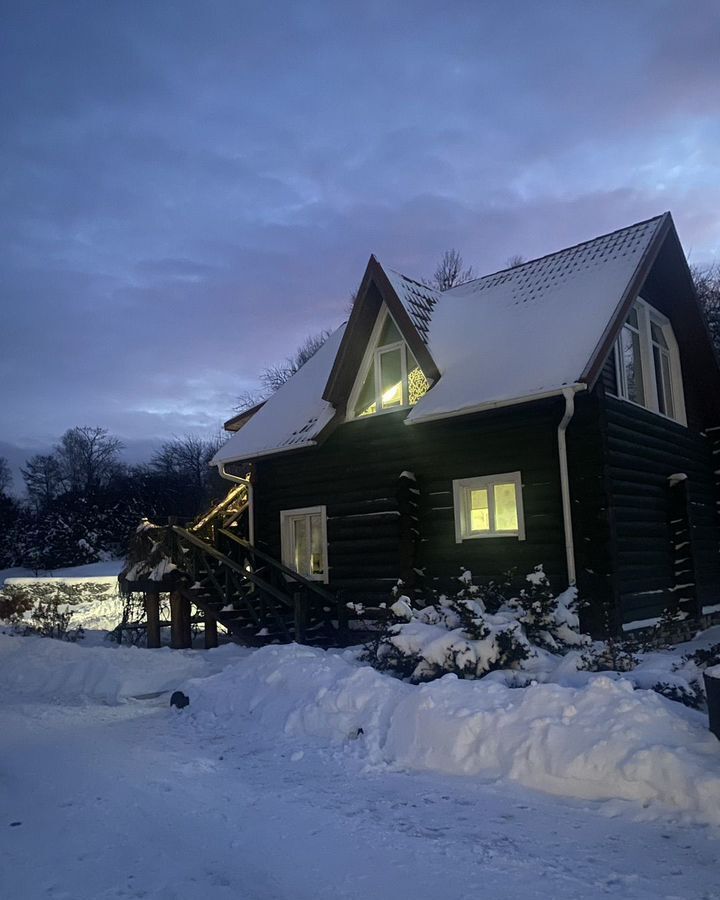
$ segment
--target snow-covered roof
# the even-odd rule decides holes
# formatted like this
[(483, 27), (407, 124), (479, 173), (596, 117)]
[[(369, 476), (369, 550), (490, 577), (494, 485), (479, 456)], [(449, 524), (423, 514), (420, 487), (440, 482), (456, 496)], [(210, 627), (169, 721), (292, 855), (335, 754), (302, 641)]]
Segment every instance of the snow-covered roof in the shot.
[(443, 293), (390, 269), (384, 271), (394, 290), (410, 317), (422, 340), (427, 344), (430, 326), (435, 306), (443, 295)]
[(433, 311), (427, 344), (442, 377), (409, 413), (408, 423), (446, 416), (558, 390), (579, 381), (664, 217), (664, 215), (445, 291)]
[(344, 332), (344, 325), (335, 331), (309, 361), (278, 390), (266, 402), (240, 430), (223, 445), (212, 460), (212, 465), (253, 458), (271, 452), (314, 445), (315, 439), (333, 418), (335, 411), (331, 404), (322, 399), (323, 390), (331, 369)]
[[(644, 261), (651, 244), (670, 215), (666, 214), (441, 292), (380, 265), (373, 257), (370, 265), (386, 279), (408, 315), (441, 376), (408, 414), (407, 424), (466, 413), (550, 394), (580, 382)], [(346, 329), (342, 325), (321, 348), (216, 454), (213, 464), (246, 459), (294, 448), (313, 446), (337, 410), (323, 395)], [(356, 335), (348, 331), (344, 346), (350, 346)]]

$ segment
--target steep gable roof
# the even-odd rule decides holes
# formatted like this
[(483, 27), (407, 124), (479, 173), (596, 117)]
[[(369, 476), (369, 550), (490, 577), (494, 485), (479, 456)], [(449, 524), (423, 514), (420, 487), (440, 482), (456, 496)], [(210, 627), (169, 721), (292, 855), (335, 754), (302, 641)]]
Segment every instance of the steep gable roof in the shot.
[(211, 463), (216, 465), (236, 460), (244, 460), (275, 452), (313, 446), (323, 431), (331, 422), (335, 415), (335, 408), (322, 398), (322, 391), (335, 358), (344, 332), (344, 324), (334, 332), (313, 356), (277, 391), (252, 416), (218, 451)]
[(530, 400), (561, 392), (565, 386), (582, 384), (592, 387), (632, 303), (649, 275), (662, 265), (664, 279), (674, 277), (683, 295), (684, 317), (679, 327), (694, 350), (689, 365), (702, 367), (714, 409), (720, 404), (720, 376), (683, 254), (669, 212), (600, 237), (441, 292), (381, 266), (375, 257), (370, 258), (348, 325), (338, 329), (312, 359), (278, 391), (216, 455), (214, 464), (315, 445), (328, 431), (331, 424), (341, 421), (377, 316), (384, 302), (432, 386), (405, 417), (407, 425)]
[(560, 391), (563, 387), (587, 380), (595, 359), (607, 342), (617, 316), (638, 292), (670, 220), (666, 214), (526, 263), (472, 281), (444, 292), (434, 309), (429, 330), (429, 348), (441, 372), (440, 380), (407, 415), (408, 423), (450, 416)]
[(427, 332), (428, 312), (442, 295), (438, 292), (423, 288), (427, 295), (422, 295), (418, 289), (423, 286), (395, 273), (388, 274), (372, 255), (368, 264), (334, 364), (323, 393), (324, 399), (343, 411), (353, 386), (374, 326), (383, 303), (387, 306), (404, 339), (427, 378), (433, 383), (439, 376), (439, 371), (423, 337)]

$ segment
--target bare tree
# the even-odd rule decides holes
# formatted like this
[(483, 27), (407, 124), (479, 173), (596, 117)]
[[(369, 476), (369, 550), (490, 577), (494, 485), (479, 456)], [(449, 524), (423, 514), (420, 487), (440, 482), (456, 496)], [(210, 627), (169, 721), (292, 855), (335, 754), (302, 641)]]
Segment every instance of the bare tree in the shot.
[(208, 485), (211, 475), (210, 462), (222, 443), (221, 437), (205, 438), (193, 435), (188, 435), (183, 437), (176, 437), (164, 443), (151, 459), (150, 466), (157, 474), (178, 476), (194, 491), (202, 493)]
[(716, 350), (720, 353), (720, 263), (716, 262), (705, 267), (691, 266), (691, 271), (698, 296), (706, 317)]
[(331, 332), (327, 330), (322, 331), (307, 337), (291, 357), (286, 358), (284, 362), (267, 367), (261, 372), (259, 377), (262, 387), (258, 392), (247, 391), (243, 392), (238, 399), (237, 412), (244, 412), (273, 394), (310, 360), (326, 341)]
[(12, 482), (12, 473), (8, 462), (6, 458), (0, 456), (0, 495), (4, 495), (10, 487)]
[(507, 258), (506, 263), (506, 268), (510, 269), (517, 267), (521, 265), (525, 262), (525, 258), (519, 254), (514, 254)]
[(59, 465), (61, 479), (65, 490), (87, 495), (107, 486), (120, 471), (119, 453), (123, 448), (122, 442), (109, 434), (105, 428), (84, 426), (70, 429), (63, 435), (60, 442), (55, 448), (54, 455)]
[(62, 477), (60, 465), (55, 455), (49, 454), (38, 454), (29, 458), (21, 471), (29, 498), (37, 509), (44, 509), (59, 495), (62, 489)]
[(445, 251), (440, 260), (431, 279), (424, 283), (441, 291), (471, 281), (475, 276), (472, 266), (465, 268), (463, 259), (459, 252), (454, 248)]

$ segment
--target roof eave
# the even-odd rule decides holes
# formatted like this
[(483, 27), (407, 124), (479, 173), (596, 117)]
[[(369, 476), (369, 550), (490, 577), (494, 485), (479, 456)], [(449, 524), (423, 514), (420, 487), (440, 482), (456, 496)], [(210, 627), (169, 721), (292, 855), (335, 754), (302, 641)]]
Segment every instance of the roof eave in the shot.
[(516, 397), (490, 401), (454, 410), (437, 413), (430, 413), (418, 416), (411, 420), (406, 418), (403, 423), (409, 426), (479, 413), (485, 411), (507, 407), (563, 395), (566, 391), (571, 390), (576, 393), (587, 390), (588, 384), (581, 382), (575, 382), (550, 389)]

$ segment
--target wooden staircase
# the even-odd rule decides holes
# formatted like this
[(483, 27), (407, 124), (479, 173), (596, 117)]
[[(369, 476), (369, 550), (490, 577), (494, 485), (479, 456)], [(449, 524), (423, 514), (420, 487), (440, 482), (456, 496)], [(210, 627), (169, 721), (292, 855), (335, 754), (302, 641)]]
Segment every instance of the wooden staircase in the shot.
[(139, 540), (131, 551), (130, 563), (121, 575), (122, 589), (127, 593), (140, 591), (144, 594), (150, 623), (148, 596), (153, 600), (165, 591), (171, 595), (171, 609), (184, 609), (189, 624), (191, 605), (202, 614), (206, 624), (223, 626), (235, 640), (250, 645), (296, 642), (327, 646), (345, 643), (347, 635), (347, 615), (339, 596), (281, 563), (243, 537), (243, 517), (247, 509), (247, 491), (244, 485), (235, 485), (222, 501), (186, 526), (171, 520), (167, 526), (144, 525), (138, 532)]

